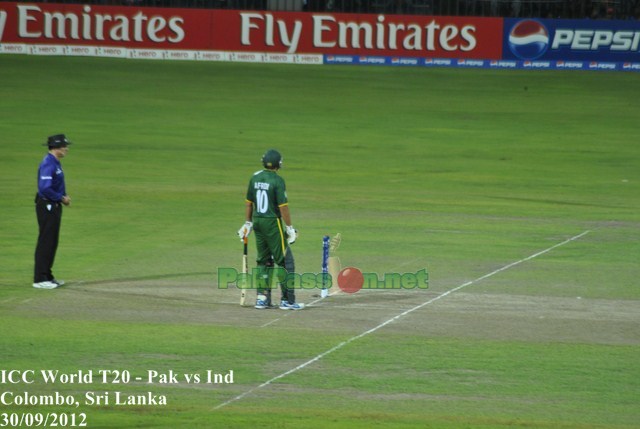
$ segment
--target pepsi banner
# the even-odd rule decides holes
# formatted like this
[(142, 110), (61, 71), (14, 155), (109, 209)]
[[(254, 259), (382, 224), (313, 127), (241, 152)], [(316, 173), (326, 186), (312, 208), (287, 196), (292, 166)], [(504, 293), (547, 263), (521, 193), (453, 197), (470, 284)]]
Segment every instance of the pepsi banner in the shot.
[(591, 20), (505, 19), (503, 43), (503, 59), (509, 59), (527, 61), (561, 61), (565, 63), (575, 63), (573, 68), (582, 68), (578, 65), (585, 62), (621, 63), (640, 63), (640, 25), (637, 21)]

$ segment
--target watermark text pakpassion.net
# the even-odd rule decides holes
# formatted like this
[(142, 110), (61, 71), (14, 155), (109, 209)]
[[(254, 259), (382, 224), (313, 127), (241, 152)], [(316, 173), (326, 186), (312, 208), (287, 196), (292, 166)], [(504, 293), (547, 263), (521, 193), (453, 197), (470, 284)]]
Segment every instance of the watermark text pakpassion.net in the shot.
[(243, 289), (265, 289), (272, 288), (274, 278), (280, 283), (285, 283), (288, 287), (298, 289), (329, 289), (337, 285), (343, 292), (354, 293), (362, 289), (376, 290), (419, 289), (427, 289), (429, 277), (427, 269), (423, 269), (413, 273), (385, 273), (381, 275), (377, 273), (364, 273), (356, 267), (348, 267), (341, 270), (335, 280), (327, 273), (288, 273), (284, 268), (277, 267), (265, 269), (254, 268), (248, 273), (242, 273), (233, 268), (218, 268), (218, 288), (227, 289), (231, 284)]

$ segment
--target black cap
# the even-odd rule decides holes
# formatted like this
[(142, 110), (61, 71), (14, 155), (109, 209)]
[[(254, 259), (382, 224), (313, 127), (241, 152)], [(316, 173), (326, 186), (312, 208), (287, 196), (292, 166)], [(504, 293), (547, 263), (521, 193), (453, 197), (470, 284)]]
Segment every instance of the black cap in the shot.
[(58, 148), (65, 147), (73, 143), (67, 139), (67, 137), (63, 134), (59, 134), (57, 135), (49, 136), (46, 144), (43, 144), (51, 148)]

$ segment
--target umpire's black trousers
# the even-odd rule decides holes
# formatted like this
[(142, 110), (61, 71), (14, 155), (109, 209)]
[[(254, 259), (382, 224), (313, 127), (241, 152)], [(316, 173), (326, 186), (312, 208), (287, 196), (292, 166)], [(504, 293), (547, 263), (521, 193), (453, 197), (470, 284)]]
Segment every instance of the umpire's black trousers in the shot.
[(36, 283), (53, 280), (52, 268), (54, 261), (58, 245), (61, 222), (62, 210), (62, 204), (45, 200), (36, 194), (35, 204), (36, 212), (39, 228), (39, 234), (35, 254), (34, 283)]

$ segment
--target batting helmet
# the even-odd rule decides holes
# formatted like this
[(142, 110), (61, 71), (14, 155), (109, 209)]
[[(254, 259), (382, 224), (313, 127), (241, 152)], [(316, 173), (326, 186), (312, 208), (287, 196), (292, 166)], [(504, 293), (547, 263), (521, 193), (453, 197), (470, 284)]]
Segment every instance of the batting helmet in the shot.
[(263, 166), (268, 169), (277, 169), (281, 168), (282, 164), (282, 157), (278, 150), (270, 149), (263, 155), (262, 160)]

